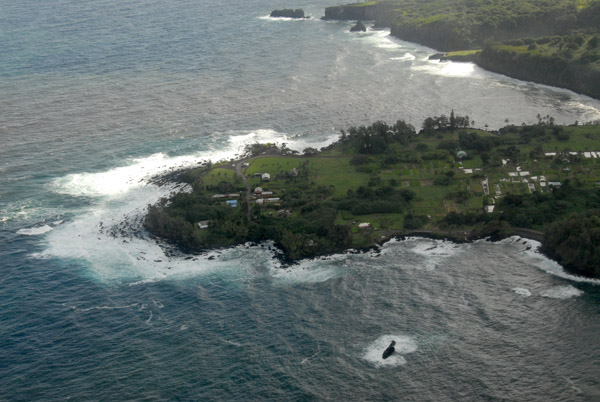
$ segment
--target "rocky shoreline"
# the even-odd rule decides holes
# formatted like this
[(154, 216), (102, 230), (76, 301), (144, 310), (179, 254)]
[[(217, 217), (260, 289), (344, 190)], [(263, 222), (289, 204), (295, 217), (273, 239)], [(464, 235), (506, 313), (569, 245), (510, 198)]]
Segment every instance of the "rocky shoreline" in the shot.
[[(317, 254), (299, 259), (292, 259), (287, 256), (276, 242), (271, 246), (266, 246), (274, 253), (273, 258), (277, 259), (283, 267), (291, 266), (307, 260), (331, 256), (336, 254), (352, 252), (357, 253), (367, 253), (378, 249), (388, 242), (393, 240), (402, 241), (414, 237), (448, 241), (458, 244), (471, 243), (480, 240), (485, 240), (496, 242), (512, 236), (517, 236), (542, 243), (544, 235), (542, 232), (524, 228), (509, 228), (504, 231), (485, 231), (481, 232), (464, 230), (446, 231), (419, 230), (399, 231), (381, 231), (380, 240), (369, 246), (358, 248), (344, 248), (325, 254)], [(182, 179), (182, 175), (189, 169), (184, 168), (155, 176), (149, 182), (158, 186), (173, 186), (178, 188), (187, 184)], [(244, 242), (232, 246), (217, 248), (209, 248), (201, 251), (186, 249), (176, 245), (169, 244), (170, 255), (175, 255), (175, 249), (184, 254), (199, 255), (245, 245), (249, 247), (258, 246), (263, 243), (249, 242)], [(165, 245), (164, 240), (152, 235), (151, 237), (155, 238)], [(542, 246), (539, 252), (550, 258), (550, 256), (542, 252)], [(578, 274), (575, 270), (569, 273)]]

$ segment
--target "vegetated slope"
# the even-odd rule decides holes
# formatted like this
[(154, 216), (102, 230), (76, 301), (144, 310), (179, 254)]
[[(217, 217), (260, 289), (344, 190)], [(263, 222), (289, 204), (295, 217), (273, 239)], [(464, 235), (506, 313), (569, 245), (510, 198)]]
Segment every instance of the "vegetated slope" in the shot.
[[(479, 0), (382, 0), (327, 8), (324, 19), (360, 19), (375, 20), (376, 26), (391, 26), (391, 34), (401, 39), (426, 45), (442, 51), (450, 51), (474, 49), (485, 49), (478, 57), (472, 56), (471, 60), (490, 70), (506, 74), (514, 77), (567, 88), (595, 97), (600, 98), (598, 74), (600, 70), (600, 48), (597, 44), (600, 33), (600, 0), (499, 0), (495, 1)], [(507, 42), (527, 38), (527, 46), (517, 49), (506, 49)]]

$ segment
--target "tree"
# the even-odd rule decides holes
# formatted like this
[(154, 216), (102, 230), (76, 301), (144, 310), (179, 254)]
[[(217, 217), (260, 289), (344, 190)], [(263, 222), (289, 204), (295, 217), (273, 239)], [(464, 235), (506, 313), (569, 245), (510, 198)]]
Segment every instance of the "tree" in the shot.
[(490, 154), (486, 152), (483, 152), (479, 155), (484, 165), (488, 165), (490, 160)]
[(318, 150), (312, 147), (308, 147), (303, 150), (304, 157), (305, 156), (313, 156), (317, 154), (318, 152)]
[(449, 122), (450, 122), (450, 128), (451, 130), (455, 130), (457, 126), (457, 121), (454, 112), (454, 110), (452, 109)]
[(584, 214), (575, 215), (565, 220), (555, 223), (549, 227), (544, 236), (544, 250), (565, 266), (578, 272), (589, 276), (600, 277), (600, 266), (597, 261), (600, 261), (600, 211), (595, 211), (591, 210)]

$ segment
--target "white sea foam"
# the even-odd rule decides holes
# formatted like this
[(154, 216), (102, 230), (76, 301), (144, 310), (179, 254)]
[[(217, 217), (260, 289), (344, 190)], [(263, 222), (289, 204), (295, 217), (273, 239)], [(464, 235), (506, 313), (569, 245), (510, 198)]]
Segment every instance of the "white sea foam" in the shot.
[(283, 285), (293, 285), (299, 283), (319, 283), (345, 275), (348, 271), (342, 267), (349, 265), (339, 263), (349, 257), (344, 254), (337, 254), (324, 258), (319, 258), (301, 261), (293, 266), (285, 268), (275, 265), (272, 266), (271, 274), (276, 284)]
[(416, 56), (410, 53), (406, 53), (402, 56), (398, 57), (394, 57), (390, 58), (390, 60), (401, 61), (411, 61), (416, 59)]
[[(182, 156), (170, 157), (163, 153), (158, 153), (142, 158), (131, 159), (127, 165), (114, 168), (103, 172), (71, 174), (53, 181), (51, 185), (51, 190), (64, 194), (79, 196), (118, 196), (131, 190), (143, 187), (148, 185), (148, 180), (157, 175), (181, 168), (190, 167), (210, 160), (215, 161), (230, 160), (240, 156), (245, 146), (254, 142), (280, 144), (285, 143), (291, 149), (299, 151), (308, 146), (309, 142), (300, 138), (290, 137), (283, 133), (268, 129), (259, 129), (259, 130), (229, 133), (229, 143), (220, 150), (210, 150)], [(336, 137), (330, 136), (320, 146), (326, 145), (334, 141)]]
[(53, 230), (52, 226), (46, 225), (42, 225), (44, 226), (38, 226), (36, 227), (19, 229), (16, 233), (21, 235), (34, 236), (44, 234)]
[(589, 102), (594, 100), (579, 94), (574, 93), (570, 93), (571, 99), (565, 103), (565, 107), (566, 106), (570, 107), (579, 111), (583, 111), (585, 118), (588, 121), (600, 120), (600, 105), (594, 106), (590, 104), (583, 103), (583, 101)]
[(438, 75), (449, 77), (461, 77), (478, 78), (479, 76), (477, 67), (472, 63), (446, 61), (442, 62), (438, 60), (427, 60), (425, 63), (412, 65), (412, 69), (417, 71), (424, 72), (429, 74)]
[(406, 53), (405, 56), (408, 54), (419, 54), (426, 59), (430, 55), (435, 53), (434, 49), (414, 43), (401, 40), (390, 35), (390, 29), (373, 29), (367, 28), (367, 32), (356, 32), (352, 33), (353, 37), (371, 44), (379, 48), (392, 51), (407, 51), (412, 53)]
[(120, 205), (110, 203), (81, 214), (74, 220), (58, 227), (46, 236), (47, 249), (35, 256), (39, 258), (49, 258), (56, 257), (81, 261), (95, 279), (105, 282), (133, 282), (138, 284), (170, 279), (180, 279), (219, 272), (221, 276), (243, 279), (254, 275), (253, 268), (242, 262), (248, 259), (244, 254), (252, 254), (251, 259), (259, 264), (272, 259), (272, 253), (259, 247), (249, 250), (242, 246), (198, 256), (179, 255), (175, 256), (167, 254), (163, 248), (153, 240), (137, 237), (135, 233), (128, 232), (131, 228), (125, 227), (125, 233), (119, 232), (123, 221), (134, 221), (131, 225), (136, 229), (136, 220), (143, 216), (145, 201), (155, 201), (158, 189), (150, 186), (131, 193), (131, 200)]
[[(600, 280), (573, 275), (566, 272), (562, 266), (555, 261), (548, 258), (539, 252), (539, 248), (541, 247), (541, 243), (534, 240), (524, 239), (518, 236), (514, 236), (501, 240), (499, 244), (521, 244), (523, 248), (521, 252), (526, 262), (552, 275), (572, 281), (577, 282), (582, 282), (600, 285)], [(525, 240), (526, 244), (522, 244)]]
[[(367, 346), (362, 358), (377, 367), (393, 367), (403, 365), (407, 363), (404, 355), (415, 352), (418, 348), (417, 342), (412, 337), (404, 335), (388, 335), (390, 334), (381, 336), (373, 342)], [(395, 349), (395, 353), (390, 356), (386, 359), (382, 358), (383, 351), (389, 346), (392, 341), (396, 341)]]
[(413, 244), (410, 250), (413, 253), (428, 257), (447, 257), (452, 256), (461, 251), (461, 246), (452, 242), (444, 240), (434, 240), (419, 238), (408, 238), (406, 241)]
[(53, 182), (52, 188), (57, 192), (75, 195), (84, 195), (94, 198), (93, 206), (79, 210), (75, 218), (60, 225), (46, 237), (47, 249), (34, 257), (49, 258), (54, 257), (76, 259), (88, 266), (94, 277), (104, 281), (124, 281), (140, 283), (165, 279), (209, 274), (218, 270), (223, 275), (231, 275), (241, 280), (255, 274), (248, 265), (239, 263), (248, 258), (243, 255), (250, 253), (258, 265), (271, 265), (273, 252), (260, 247), (248, 248), (243, 246), (192, 258), (188, 256), (174, 257), (168, 254), (155, 242), (138, 234), (148, 204), (152, 204), (173, 190), (170, 186), (159, 187), (149, 183), (148, 179), (163, 172), (195, 164), (202, 160), (230, 159), (241, 152), (245, 145), (256, 142), (285, 143), (292, 149), (302, 149), (308, 142), (271, 130), (257, 130), (249, 132), (229, 132), (228, 146), (218, 152), (208, 151), (180, 157), (169, 157), (164, 154), (157, 154), (134, 160), (128, 165), (97, 173), (83, 173), (66, 176)]
[(521, 288), (517, 287), (512, 289), (511, 290), (517, 294), (522, 296), (527, 297), (531, 296), (531, 292), (527, 289), (525, 288)]
[(571, 285), (564, 286), (557, 286), (540, 292), (540, 295), (544, 297), (556, 299), (569, 299), (569, 298), (581, 296), (584, 292), (576, 288)]

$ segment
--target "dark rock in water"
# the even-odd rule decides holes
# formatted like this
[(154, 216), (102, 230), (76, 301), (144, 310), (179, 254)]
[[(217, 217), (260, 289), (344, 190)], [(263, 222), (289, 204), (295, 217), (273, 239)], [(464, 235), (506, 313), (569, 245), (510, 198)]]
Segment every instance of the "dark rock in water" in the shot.
[(395, 341), (392, 341), (390, 345), (388, 347), (383, 353), (382, 357), (383, 359), (387, 359), (390, 356), (395, 352), (395, 347), (394, 347), (396, 343)]
[(270, 15), (270, 17), (274, 17), (279, 18), (279, 17), (290, 18), (296, 18), (298, 19), (305, 18), (305, 15), (303, 9), (282, 9), (280, 10), (273, 10)]
[(366, 32), (366, 28), (364, 24), (359, 20), (360, 21), (357, 21), (356, 25), (351, 28), (350, 31), (351, 32)]

